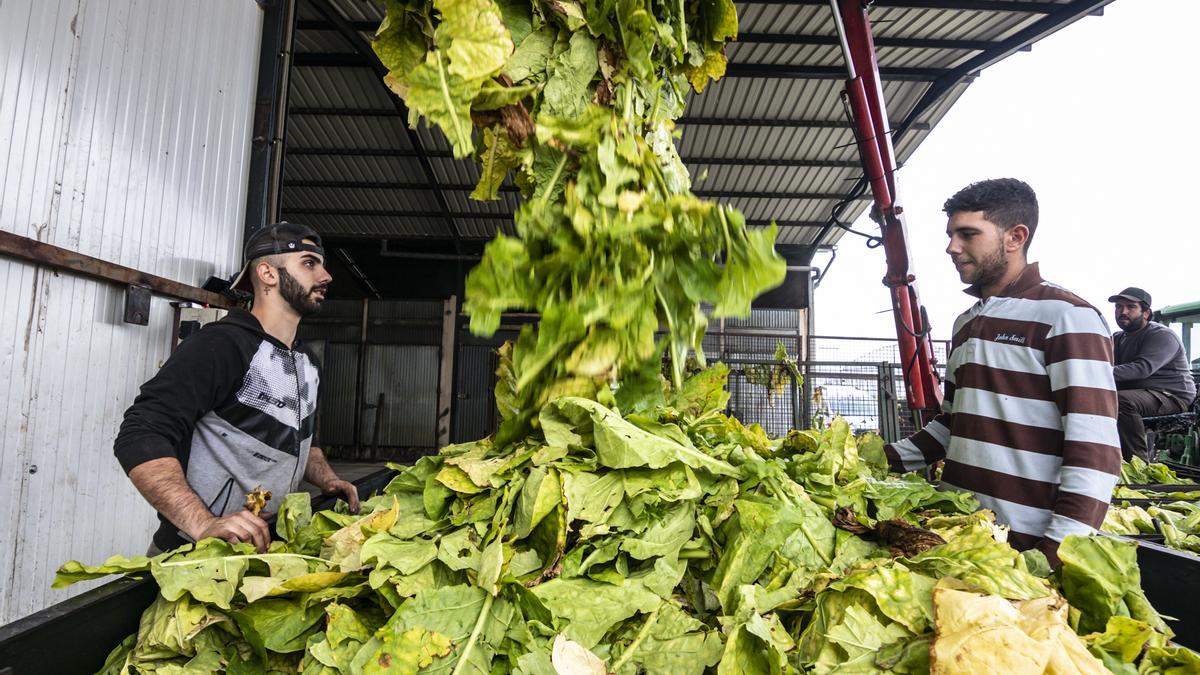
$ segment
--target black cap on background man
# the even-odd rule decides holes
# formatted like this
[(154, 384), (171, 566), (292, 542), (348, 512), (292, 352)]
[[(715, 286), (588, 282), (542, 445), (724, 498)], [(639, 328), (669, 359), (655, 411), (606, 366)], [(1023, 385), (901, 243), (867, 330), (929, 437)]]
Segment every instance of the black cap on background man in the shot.
[(324, 251), (321, 238), (311, 227), (297, 223), (282, 222), (269, 225), (254, 232), (244, 246), (242, 268), (231, 284), (232, 289), (253, 295), (252, 276), (248, 271), (253, 261), (266, 256), (308, 251), (324, 256)]
[(1122, 299), (1133, 302), (1140, 302), (1145, 310), (1149, 310), (1152, 304), (1150, 294), (1141, 288), (1133, 287), (1129, 287), (1116, 294), (1108, 298), (1108, 302), (1114, 303)]

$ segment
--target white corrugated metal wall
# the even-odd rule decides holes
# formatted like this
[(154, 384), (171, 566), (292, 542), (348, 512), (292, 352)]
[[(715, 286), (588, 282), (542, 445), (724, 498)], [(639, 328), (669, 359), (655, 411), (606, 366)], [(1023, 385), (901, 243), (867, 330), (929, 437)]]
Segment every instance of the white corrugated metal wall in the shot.
[[(212, 274), (228, 275), (237, 262), (243, 224), (252, 115), (262, 17), (256, 4), (247, 0), (8, 0), (0, 3), (0, 229), (194, 285)], [(123, 292), (119, 288), (0, 257), (0, 567), (0, 624), (67, 598), (67, 593), (49, 589), (55, 567), (69, 558), (97, 562), (114, 553), (143, 553), (154, 515), (122, 473), (110, 450), (125, 407), (168, 353), (172, 312), (165, 299), (155, 298), (147, 328), (121, 322)]]

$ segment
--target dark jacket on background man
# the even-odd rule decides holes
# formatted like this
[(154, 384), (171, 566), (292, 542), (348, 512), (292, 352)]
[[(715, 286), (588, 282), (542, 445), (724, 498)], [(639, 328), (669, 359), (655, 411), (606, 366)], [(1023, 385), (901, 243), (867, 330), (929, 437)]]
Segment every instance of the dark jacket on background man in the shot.
[[(182, 342), (154, 377), (147, 381), (126, 414), (115, 443), (115, 453), (126, 473), (141, 463), (163, 457), (178, 457), (190, 486), (215, 516), (225, 516), (242, 509), (244, 496), (259, 486), (273, 492), (265, 511), (274, 512), (285, 495), (294, 491), (304, 476), (315, 429), (319, 373), (316, 356), (297, 344), (292, 350), (266, 332), (251, 313), (235, 308), (223, 319), (207, 326)], [(160, 514), (161, 524), (152, 541), (159, 550), (174, 549), (187, 541), (173, 524)]]
[(1166, 326), (1150, 321), (1141, 329), (1132, 333), (1121, 331), (1113, 335), (1115, 360), (1114, 377), (1118, 390), (1145, 389), (1167, 393), (1189, 405), (1196, 396), (1196, 386), (1191, 374), (1180, 338)]

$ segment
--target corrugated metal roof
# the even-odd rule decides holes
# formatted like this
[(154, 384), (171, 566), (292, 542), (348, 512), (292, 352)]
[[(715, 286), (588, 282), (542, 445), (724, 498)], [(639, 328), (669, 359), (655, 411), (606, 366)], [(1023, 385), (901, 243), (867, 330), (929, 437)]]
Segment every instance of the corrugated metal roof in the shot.
[[(327, 236), (429, 239), (483, 239), (513, 228), (508, 216), (518, 204), (516, 193), (506, 191), (497, 202), (481, 203), (467, 198), (480, 173), (472, 160), (454, 160), (443, 134), (424, 125), (407, 131), (403, 114), (381, 82), (367, 45), (383, 13), (374, 3), (357, 0), (301, 0), (297, 28), (282, 202), (285, 216), (310, 221)], [(828, 3), (793, 0), (752, 0), (739, 3), (739, 41), (729, 44), (730, 73), (690, 99), (680, 123), (679, 151), (693, 176), (697, 193), (741, 207), (752, 225), (781, 220), (780, 245), (831, 246), (844, 234), (832, 221), (833, 208), (862, 188), (856, 141), (841, 99), (843, 58)], [(952, 0), (927, 8), (923, 2), (878, 0), (870, 12), (898, 161), (904, 163), (968, 86), (976, 71), (1105, 3), (1101, 0), (1000, 0), (993, 2)], [(853, 221), (868, 205), (869, 198), (857, 198), (841, 213), (841, 222)]]

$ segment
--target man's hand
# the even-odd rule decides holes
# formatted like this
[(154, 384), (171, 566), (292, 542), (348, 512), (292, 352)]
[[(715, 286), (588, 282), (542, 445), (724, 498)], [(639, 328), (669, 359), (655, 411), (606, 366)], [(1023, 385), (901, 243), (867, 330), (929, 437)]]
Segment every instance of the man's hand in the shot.
[(230, 543), (252, 543), (260, 554), (266, 552), (271, 540), (269, 525), (263, 518), (248, 511), (244, 510), (224, 517), (212, 517), (199, 532), (189, 534), (196, 541), (210, 537), (220, 538)]
[(348, 503), (351, 514), (358, 514), (360, 509), (360, 503), (358, 493), (356, 486), (347, 481), (335, 478), (326, 482), (321, 488), (324, 495), (339, 495)]

